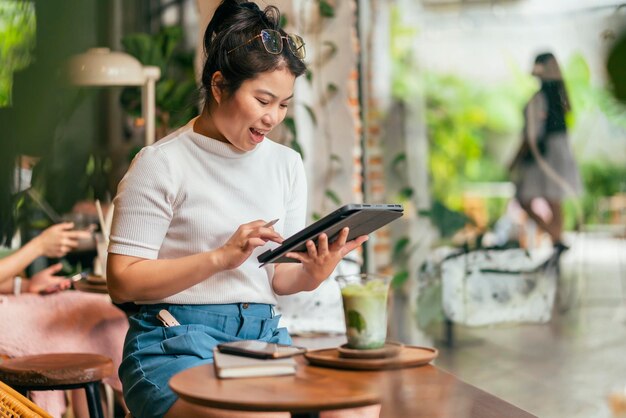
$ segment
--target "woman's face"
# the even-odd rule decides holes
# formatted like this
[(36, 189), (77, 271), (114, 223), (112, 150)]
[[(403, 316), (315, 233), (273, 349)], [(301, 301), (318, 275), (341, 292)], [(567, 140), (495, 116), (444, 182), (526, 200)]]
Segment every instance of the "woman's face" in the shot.
[(216, 99), (219, 103), (212, 112), (214, 126), (223, 137), (217, 139), (228, 142), (236, 148), (242, 151), (250, 151), (263, 141), (266, 134), (283, 121), (285, 117), (289, 103), (293, 95), (295, 76), (286, 68), (285, 68), (259, 74), (256, 78), (244, 81), (236, 92), (231, 96), (222, 95)]

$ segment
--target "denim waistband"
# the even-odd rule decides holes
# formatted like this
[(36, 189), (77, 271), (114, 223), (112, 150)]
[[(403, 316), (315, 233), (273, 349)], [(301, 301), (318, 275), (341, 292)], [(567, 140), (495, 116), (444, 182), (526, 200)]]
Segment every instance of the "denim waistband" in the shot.
[(185, 310), (197, 312), (215, 313), (223, 315), (234, 316), (240, 315), (243, 316), (253, 316), (265, 318), (273, 318), (275, 314), (273, 305), (269, 304), (255, 303), (210, 304), (189, 305), (159, 303), (161, 304), (141, 305), (140, 313), (152, 313), (156, 314), (159, 310), (165, 309), (169, 311)]

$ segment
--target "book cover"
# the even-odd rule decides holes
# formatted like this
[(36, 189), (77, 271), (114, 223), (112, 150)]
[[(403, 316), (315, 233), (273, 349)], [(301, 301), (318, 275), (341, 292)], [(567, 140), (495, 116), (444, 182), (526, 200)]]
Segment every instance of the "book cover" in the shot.
[(295, 374), (296, 368), (296, 363), (293, 357), (276, 359), (259, 359), (222, 353), (218, 350), (214, 348), (214, 366), (216, 374), (220, 378), (255, 377), (289, 375)]

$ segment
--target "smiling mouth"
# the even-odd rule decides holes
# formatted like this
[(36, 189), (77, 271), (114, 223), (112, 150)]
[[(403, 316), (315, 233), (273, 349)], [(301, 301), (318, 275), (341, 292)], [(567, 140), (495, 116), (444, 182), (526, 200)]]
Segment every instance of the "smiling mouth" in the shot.
[(250, 131), (255, 142), (260, 142), (264, 139), (266, 132), (259, 131), (253, 128), (250, 128)]
[(264, 135), (268, 132), (265, 132), (259, 131), (254, 128), (250, 128), (250, 129), (253, 133), (257, 135), (261, 135), (266, 136)]

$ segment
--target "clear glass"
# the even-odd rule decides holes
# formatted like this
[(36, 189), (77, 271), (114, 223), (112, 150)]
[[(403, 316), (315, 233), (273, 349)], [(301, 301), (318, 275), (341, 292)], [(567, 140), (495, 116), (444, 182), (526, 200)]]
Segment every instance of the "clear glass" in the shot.
[(109, 242), (105, 238), (102, 233), (95, 233), (96, 242), (97, 256), (94, 262), (94, 275), (106, 278), (106, 268), (107, 262), (108, 248)]
[(391, 277), (383, 275), (371, 274), (340, 275), (336, 278), (341, 290), (345, 320), (346, 324), (347, 344), (349, 348), (358, 349), (374, 349), (384, 347), (387, 331), (387, 324), (388, 294)]

